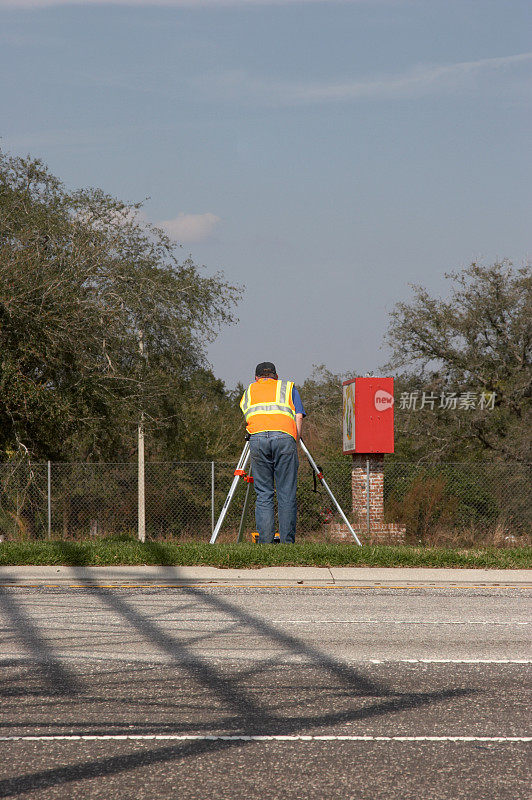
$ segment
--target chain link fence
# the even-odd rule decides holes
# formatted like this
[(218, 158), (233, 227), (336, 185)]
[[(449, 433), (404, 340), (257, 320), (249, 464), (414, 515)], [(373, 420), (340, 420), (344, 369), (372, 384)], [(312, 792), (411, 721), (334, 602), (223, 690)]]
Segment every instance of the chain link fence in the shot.
[[(520, 464), (465, 463), (426, 465), (390, 461), (384, 463), (384, 520), (402, 525), (406, 531), (407, 541), (434, 544), (472, 545), (477, 544), (510, 545), (529, 543), (532, 532), (531, 467)], [(0, 536), (4, 539), (76, 539), (111, 536), (136, 537), (138, 520), (137, 464), (81, 463), (0, 463)], [(234, 464), (207, 462), (181, 462), (177, 463), (145, 463), (145, 494), (146, 538), (208, 541), (233, 479)], [(308, 462), (301, 458), (298, 491), (298, 535), (302, 538), (333, 540), (340, 518), (326, 492), (314, 476)], [(365, 523), (353, 513), (351, 474), (351, 460), (346, 458), (336, 462), (319, 463), (326, 480), (348, 518), (358, 530)], [(225, 520), (219, 541), (236, 541), (247, 484), (241, 480)], [(252, 489), (249, 516), (245, 524), (246, 540), (254, 529), (254, 494)]]

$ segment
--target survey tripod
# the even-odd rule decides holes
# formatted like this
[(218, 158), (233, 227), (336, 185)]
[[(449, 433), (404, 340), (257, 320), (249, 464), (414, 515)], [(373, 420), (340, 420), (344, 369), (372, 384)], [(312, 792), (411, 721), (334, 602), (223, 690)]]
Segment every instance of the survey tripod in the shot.
[[(247, 483), (246, 493), (238, 532), (237, 541), (241, 541), (250, 501), (250, 488), (253, 481), (251, 469), (246, 473), (246, 467), (250, 458), (249, 434), (247, 435), (245, 445), (234, 473), (234, 477), (209, 543), (215, 543), (228, 510), (241, 478)], [(358, 545), (362, 546), (360, 541), (326, 481), (321, 470), (312, 457), (302, 439), (300, 439), (299, 443), (314, 473), (329, 496), (341, 517)]]

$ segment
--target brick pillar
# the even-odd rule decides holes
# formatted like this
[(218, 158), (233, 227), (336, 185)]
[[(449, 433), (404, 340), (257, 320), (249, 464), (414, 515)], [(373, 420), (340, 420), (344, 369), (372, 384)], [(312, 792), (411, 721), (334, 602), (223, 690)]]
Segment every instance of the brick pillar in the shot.
[(382, 525), (384, 518), (383, 486), (384, 482), (384, 454), (379, 454), (353, 454), (352, 475), (352, 500), (353, 514), (359, 519), (359, 523), (362, 527), (366, 527), (367, 511), (367, 459), (369, 458), (370, 524), (378, 523)]
[(370, 460), (370, 522), (384, 524), (384, 498), (383, 494), (384, 486), (384, 454), (375, 454)]
[(384, 483), (384, 454), (353, 454), (352, 473), (352, 506), (355, 525), (363, 536), (367, 536), (367, 461), (369, 457), (369, 482), (370, 540), (376, 542), (381, 541), (399, 543), (404, 539), (405, 528), (397, 524), (384, 522), (384, 499), (383, 495)]
[(360, 454), (353, 454), (352, 459), (352, 509), (354, 518), (362, 526), (366, 513), (366, 473), (365, 458)]

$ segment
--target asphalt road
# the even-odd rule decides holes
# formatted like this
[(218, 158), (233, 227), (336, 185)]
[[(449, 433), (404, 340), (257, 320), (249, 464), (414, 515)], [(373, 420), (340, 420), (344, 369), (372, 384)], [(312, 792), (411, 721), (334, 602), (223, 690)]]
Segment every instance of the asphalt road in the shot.
[(0, 728), (0, 797), (57, 798), (182, 798), (186, 800), (294, 800), (302, 798), (478, 800), (531, 798), (527, 764), (529, 756), (530, 591), (525, 588), (420, 588), (398, 589), (219, 587), (116, 588), (88, 583), (83, 589), (0, 586), (1, 681)]

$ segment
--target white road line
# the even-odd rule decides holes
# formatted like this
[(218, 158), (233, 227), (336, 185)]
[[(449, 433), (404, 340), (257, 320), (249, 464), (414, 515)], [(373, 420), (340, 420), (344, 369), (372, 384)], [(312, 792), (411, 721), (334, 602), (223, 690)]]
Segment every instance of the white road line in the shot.
[[(427, 626), (450, 625), (464, 626), (468, 625), (479, 626), (527, 626), (532, 624), (527, 621), (470, 621), (442, 621), (414, 620), (319, 620), (287, 619), (276, 619), (264, 618), (265, 623), (279, 625), (289, 624), (308, 625), (352, 625), (365, 626), (376, 625), (380, 626), (393, 625), (422, 625)], [(157, 618), (158, 622), (163, 625), (178, 625), (183, 628), (190, 627), (197, 628), (201, 626), (208, 626), (213, 628), (228, 625), (245, 627), (245, 623), (241, 623), (234, 618), (228, 617), (221, 619), (190, 619), (174, 618), (161, 616)], [(73, 615), (69, 618), (69, 624), (83, 622), (84, 628), (93, 631), (97, 629), (105, 630), (109, 628), (123, 627), (123, 623), (119, 620), (107, 620), (101, 615), (94, 614), (93, 620), (86, 620), (83, 614)], [(10, 626), (2, 626), (0, 630), (8, 631), (16, 629)]]
[[(386, 664), (390, 665), (399, 664), (469, 665), (532, 665), (532, 659), (471, 659), (429, 658), (411, 658), (407, 659), (393, 658), (374, 659), (364, 658), (347, 658), (344, 663), (351, 665), (355, 664), (360, 666), (369, 665)], [(131, 663), (131, 658), (122, 653), (80, 653), (76, 651), (64, 651), (56, 655), (61, 661), (80, 662), (122, 662), (127, 664)], [(33, 664), (36, 660), (26, 654), (4, 652), (0, 660), (0, 664), (15, 663)], [(140, 662), (148, 664), (153, 663), (158, 665), (179, 664), (170, 658), (157, 658), (151, 654), (144, 654), (133, 659), (135, 663)], [(245, 663), (254, 662), (255, 658), (247, 654), (242, 654), (225, 656), (217, 654), (216, 658), (220, 661), (232, 661), (236, 659), (240, 662)], [(312, 661), (305, 662), (289, 660), (286, 664), (303, 663), (312, 667)]]
[(532, 659), (449, 659), (427, 658), (411, 659), (395, 659), (391, 660), (375, 659), (370, 659), (369, 663), (375, 664), (388, 663), (405, 663), (414, 664), (418, 663), (433, 664), (528, 664), (532, 664)]
[(68, 734), (70, 735), (14, 736), (0, 736), (0, 741), (8, 742), (21, 741), (35, 742), (76, 741), (219, 741), (298, 742), (311, 742), (318, 741), (331, 742), (335, 741), (356, 742), (478, 742), (496, 743), (517, 742), (532, 742), (532, 737), (502, 736), (398, 736), (346, 735), (194, 735), (154, 734), (122, 734), (112, 735)]
[(384, 625), (390, 624), (397, 625), (528, 625), (532, 624), (528, 621), (491, 621), (487, 620), (477, 621), (467, 620), (463, 621), (445, 620), (388, 620), (384, 619), (378, 620), (339, 620), (275, 620), (272, 622), (285, 622), (303, 624), (331, 624)]
[[(371, 619), (367, 620), (339, 620), (277, 619), (264, 618), (270, 624), (300, 624), (311, 625), (318, 624), (351, 625), (471, 625), (520, 625), (524, 626), (532, 624), (528, 621), (497, 621), (483, 620), (479, 621), (469, 620), (396, 620), (388, 620), (384, 619), (378, 620)], [(222, 625), (231, 622), (235, 622), (234, 618), (214, 619), (192, 619), (164, 617), (160, 621), (165, 624), (170, 623), (177, 623), (181, 625)], [(119, 621), (113, 624), (120, 625)]]

